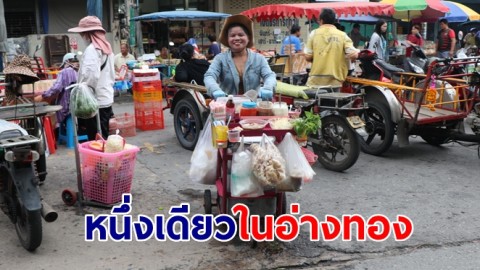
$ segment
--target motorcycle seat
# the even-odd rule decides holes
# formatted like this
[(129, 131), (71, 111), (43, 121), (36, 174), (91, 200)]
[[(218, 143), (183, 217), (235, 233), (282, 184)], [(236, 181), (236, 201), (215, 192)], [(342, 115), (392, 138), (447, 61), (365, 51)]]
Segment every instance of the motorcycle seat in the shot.
[(21, 127), (17, 124), (1, 119), (0, 120), (0, 140), (14, 138), (23, 136), (28, 135), (27, 131)]

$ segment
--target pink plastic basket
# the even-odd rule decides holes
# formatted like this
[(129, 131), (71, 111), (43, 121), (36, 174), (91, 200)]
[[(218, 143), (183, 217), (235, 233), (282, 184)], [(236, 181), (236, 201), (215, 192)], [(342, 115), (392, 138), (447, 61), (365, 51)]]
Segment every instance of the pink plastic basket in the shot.
[(86, 142), (79, 145), (79, 149), (82, 177), (83, 195), (86, 199), (106, 204), (114, 204), (122, 201), (122, 193), (129, 193), (131, 189), (137, 152), (140, 150), (136, 147), (115, 153), (106, 153), (97, 151), (90, 149), (88, 145), (91, 142)]

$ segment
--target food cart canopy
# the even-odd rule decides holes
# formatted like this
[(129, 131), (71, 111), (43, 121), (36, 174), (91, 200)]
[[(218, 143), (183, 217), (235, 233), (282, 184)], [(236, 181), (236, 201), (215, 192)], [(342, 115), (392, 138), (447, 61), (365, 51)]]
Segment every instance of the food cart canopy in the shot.
[(133, 18), (132, 20), (137, 21), (173, 21), (206, 20), (219, 20), (231, 16), (231, 14), (222, 13), (214, 12), (201, 11), (189, 10), (177, 10), (175, 11), (171, 11), (157, 12), (146, 14), (139, 16)]
[(267, 5), (250, 9), (241, 13), (251, 18), (256, 18), (258, 21), (276, 19), (286, 17), (300, 18), (305, 17), (308, 19), (318, 18), (321, 12), (325, 8), (333, 9), (337, 16), (369, 15), (389, 16), (393, 14), (394, 10), (393, 5), (370, 2), (354, 2), (350, 3), (338, 2), (333, 2), (331, 3), (308, 3), (286, 4), (277, 4)]

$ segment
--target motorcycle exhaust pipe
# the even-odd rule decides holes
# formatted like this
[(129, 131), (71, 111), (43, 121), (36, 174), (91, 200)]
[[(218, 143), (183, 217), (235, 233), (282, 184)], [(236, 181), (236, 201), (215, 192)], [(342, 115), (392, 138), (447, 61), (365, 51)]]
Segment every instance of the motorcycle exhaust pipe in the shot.
[(41, 205), (42, 203), (41, 214), (41, 215), (46, 222), (54, 222), (58, 217), (58, 213), (48, 204), (42, 200)]

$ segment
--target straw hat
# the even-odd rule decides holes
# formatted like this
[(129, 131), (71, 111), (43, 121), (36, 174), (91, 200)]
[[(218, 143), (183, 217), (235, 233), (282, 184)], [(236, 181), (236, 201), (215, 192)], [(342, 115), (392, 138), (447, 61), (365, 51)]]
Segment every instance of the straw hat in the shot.
[(219, 40), (222, 45), (229, 47), (228, 40), (228, 30), (230, 25), (233, 24), (239, 24), (243, 26), (247, 29), (248, 33), (247, 33), (249, 40), (248, 45), (247, 43), (247, 48), (249, 48), (253, 47), (254, 40), (253, 39), (253, 21), (248, 18), (247, 16), (242, 15), (238, 14), (240, 15), (234, 15), (227, 18), (226, 19), (224, 23), (223, 27), (220, 33)]
[(95, 16), (86, 16), (79, 21), (79, 23), (78, 27), (76, 27), (68, 29), (68, 32), (72, 32), (79, 33), (93, 31), (101, 31), (105, 33), (106, 33), (99, 18)]
[(36, 73), (32, 70), (31, 63), (31, 59), (27, 55), (21, 54), (16, 56), (15, 57), (11, 63), (4, 69), (4, 74), (7, 75), (13, 74), (14, 75), (20, 75), (27, 76), (23, 82), (24, 83), (38, 81), (39, 79)]

